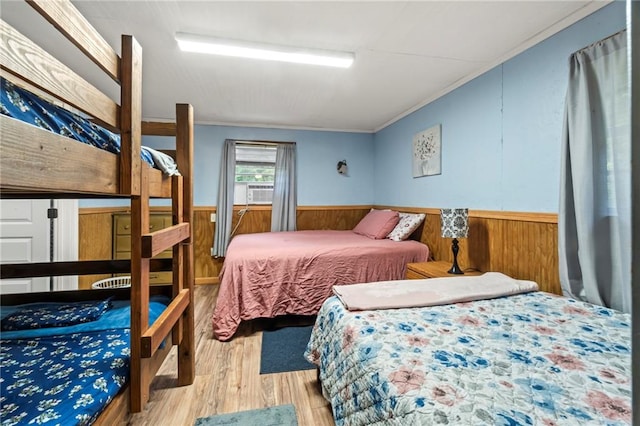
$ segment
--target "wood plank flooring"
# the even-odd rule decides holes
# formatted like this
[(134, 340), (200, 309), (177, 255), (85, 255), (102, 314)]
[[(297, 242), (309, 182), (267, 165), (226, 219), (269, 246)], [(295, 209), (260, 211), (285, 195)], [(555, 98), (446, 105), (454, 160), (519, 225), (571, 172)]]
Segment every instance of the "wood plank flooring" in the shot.
[(143, 412), (130, 415), (128, 424), (133, 425), (173, 426), (192, 425), (198, 417), (267, 407), (284, 404), (295, 405), (299, 426), (334, 426), (330, 405), (322, 396), (316, 378), (316, 370), (259, 375), (262, 332), (265, 321), (244, 322), (235, 337), (229, 342), (219, 342), (212, 337), (211, 316), (217, 295), (218, 285), (202, 285), (195, 288), (195, 320), (196, 376), (193, 386), (177, 387), (177, 368), (175, 347), (168, 356), (153, 382), (149, 402)]

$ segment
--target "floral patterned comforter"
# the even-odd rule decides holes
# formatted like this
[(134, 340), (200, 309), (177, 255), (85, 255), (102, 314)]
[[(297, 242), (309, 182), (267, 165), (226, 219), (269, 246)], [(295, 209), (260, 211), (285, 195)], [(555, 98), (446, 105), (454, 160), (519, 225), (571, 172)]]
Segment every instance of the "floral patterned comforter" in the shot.
[[(130, 301), (113, 301), (107, 311), (93, 321), (79, 321), (74, 325), (2, 332), (0, 343), (0, 425), (87, 425), (93, 423), (108, 404), (129, 379), (130, 351)], [(40, 303), (0, 308), (0, 318), (5, 319), (12, 316), (20, 318), (22, 313), (31, 312), (34, 307), (45, 309)], [(149, 305), (149, 324), (153, 323), (163, 312), (168, 302), (164, 297), (152, 296)], [(54, 312), (54, 308), (67, 305), (49, 303), (49, 312)], [(80, 308), (87, 304), (79, 303)]]
[[(92, 122), (87, 119), (51, 103), (20, 87), (13, 84), (2, 77), (0, 83), (0, 114), (5, 115), (78, 141), (116, 154), (120, 154), (120, 136)], [(141, 158), (151, 166), (156, 166), (151, 152), (142, 146)]]
[(469, 425), (626, 425), (631, 423), (631, 344), (630, 315), (543, 292), (535, 292), (496, 299), (424, 308), (348, 312), (336, 297), (329, 298), (321, 308), (305, 356), (319, 367), (324, 396), (331, 402), (336, 425), (429, 425), (434, 424)]
[(1, 340), (0, 359), (2, 389), (0, 418), (3, 426), (23, 424), (82, 425), (91, 424), (102, 410), (112, 399), (128, 379), (129, 365), (129, 329), (115, 329), (110, 330), (26, 339)]

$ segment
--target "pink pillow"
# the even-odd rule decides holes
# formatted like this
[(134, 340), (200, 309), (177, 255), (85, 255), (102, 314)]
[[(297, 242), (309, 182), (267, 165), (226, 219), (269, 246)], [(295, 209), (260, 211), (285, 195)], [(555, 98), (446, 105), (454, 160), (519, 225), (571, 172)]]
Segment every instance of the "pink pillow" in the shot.
[(385, 210), (371, 210), (356, 226), (353, 230), (353, 232), (373, 239), (384, 239), (392, 231), (399, 221), (399, 215), (397, 211)]

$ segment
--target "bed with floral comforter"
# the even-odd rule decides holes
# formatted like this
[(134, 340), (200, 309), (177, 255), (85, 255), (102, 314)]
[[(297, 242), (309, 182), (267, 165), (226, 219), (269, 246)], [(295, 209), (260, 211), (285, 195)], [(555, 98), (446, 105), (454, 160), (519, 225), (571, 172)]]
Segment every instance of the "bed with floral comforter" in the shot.
[(351, 312), (346, 310), (337, 297), (331, 297), (322, 305), (305, 356), (318, 366), (323, 393), (330, 402), (337, 425), (425, 425), (438, 424), (461, 425), (627, 425), (631, 423), (631, 344), (630, 315), (543, 292), (535, 292), (507, 297), (432, 307)]
[[(93, 423), (103, 410), (129, 379), (130, 337), (130, 305), (128, 301), (106, 301), (74, 303), (40, 303), (0, 308), (1, 325), (0, 356), (0, 422), (2, 426), (27, 424), (86, 425)], [(168, 301), (163, 297), (152, 297), (149, 313), (150, 323), (156, 320), (166, 307)]]

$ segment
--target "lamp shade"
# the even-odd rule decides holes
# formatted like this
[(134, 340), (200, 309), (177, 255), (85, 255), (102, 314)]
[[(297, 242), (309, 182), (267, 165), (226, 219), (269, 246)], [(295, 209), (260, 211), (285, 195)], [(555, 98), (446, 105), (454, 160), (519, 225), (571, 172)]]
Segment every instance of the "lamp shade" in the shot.
[(457, 208), (453, 209), (441, 209), (441, 234), (443, 238), (466, 238), (468, 235), (468, 209), (464, 208)]

